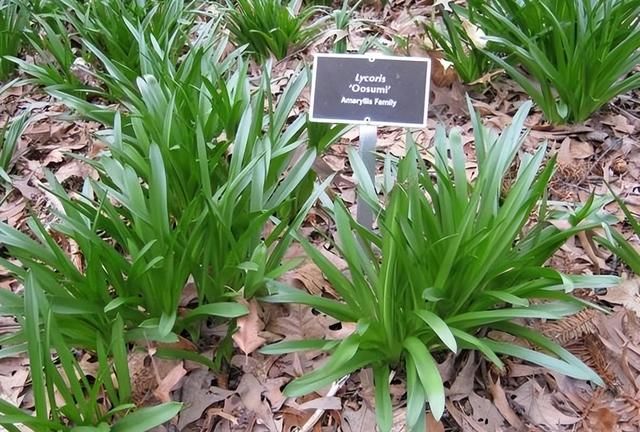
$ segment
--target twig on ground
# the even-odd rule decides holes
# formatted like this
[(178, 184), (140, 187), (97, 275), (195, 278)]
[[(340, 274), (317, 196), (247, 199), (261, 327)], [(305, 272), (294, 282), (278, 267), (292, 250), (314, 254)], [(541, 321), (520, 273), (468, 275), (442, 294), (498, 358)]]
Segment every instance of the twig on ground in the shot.
[[(310, 432), (315, 425), (320, 419), (324, 413), (324, 409), (318, 408), (314, 413), (309, 419), (302, 427), (298, 432)], [(325, 396), (326, 397), (330, 397), (334, 396), (337, 392), (346, 382), (351, 375), (347, 375), (335, 382), (334, 382), (329, 390)]]

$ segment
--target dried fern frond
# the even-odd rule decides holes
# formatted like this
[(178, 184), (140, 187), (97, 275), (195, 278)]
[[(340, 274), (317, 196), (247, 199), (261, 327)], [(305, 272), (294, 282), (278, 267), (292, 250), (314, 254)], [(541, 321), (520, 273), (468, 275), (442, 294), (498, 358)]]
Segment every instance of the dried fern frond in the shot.
[(585, 336), (597, 333), (597, 320), (601, 313), (593, 309), (585, 309), (576, 314), (561, 320), (545, 324), (541, 329), (543, 334), (563, 345), (566, 345)]

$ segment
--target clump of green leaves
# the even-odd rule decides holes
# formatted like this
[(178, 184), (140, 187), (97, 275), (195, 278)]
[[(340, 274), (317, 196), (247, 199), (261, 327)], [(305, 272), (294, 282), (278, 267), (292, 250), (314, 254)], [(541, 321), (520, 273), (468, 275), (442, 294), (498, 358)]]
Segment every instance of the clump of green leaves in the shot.
[[(4, 289), (1, 294), (3, 308), (13, 308), (16, 316), (24, 331), (24, 344), (29, 357), (34, 407), (34, 412), (25, 411), (0, 399), (0, 425), (9, 432), (18, 432), (24, 430), (18, 426), (24, 426), (35, 432), (92, 430), (97, 432), (118, 431), (122, 432), (147, 431), (173, 418), (181, 408), (180, 403), (167, 403), (153, 407), (135, 410), (135, 405), (131, 404), (131, 387), (127, 357), (127, 348), (123, 336), (123, 321), (118, 317), (113, 324), (112, 339), (104, 340), (100, 334), (96, 335), (98, 369), (96, 375), (90, 378), (85, 374), (59, 329), (54, 310), (56, 306), (50, 305), (41, 285), (42, 281), (33, 271), (26, 274), (24, 290), (24, 303), (8, 295)], [(3, 347), (1, 354), (4, 358), (18, 352), (12, 348)], [(7, 338), (3, 337), (3, 345)]]
[(70, 92), (84, 92), (87, 88), (73, 73), (74, 63), (76, 56), (76, 50), (70, 34), (64, 22), (58, 15), (33, 15), (36, 31), (32, 31), (26, 34), (26, 38), (37, 55), (39, 62), (28, 62), (20, 58), (10, 57), (9, 60), (18, 65), (22, 71), (28, 75), (35, 84), (46, 86), (56, 86)]
[(227, 11), (227, 27), (233, 36), (234, 42), (239, 46), (247, 45), (249, 50), (258, 61), (263, 61), (272, 55), (277, 59), (283, 59), (291, 50), (304, 47), (309, 44), (318, 33), (320, 21), (308, 26), (307, 22), (319, 9), (315, 7), (306, 7), (297, 13), (288, 5), (283, 3), (283, 0), (236, 0), (229, 4)]
[(94, 0), (87, 2), (75, 0), (57, 0), (64, 4), (64, 20), (72, 25), (87, 48), (100, 50), (115, 63), (126, 66), (135, 74), (132, 79), (139, 75), (140, 52), (138, 50), (139, 38), (143, 35), (152, 35), (158, 46), (166, 50), (170, 47), (169, 58), (176, 60), (187, 39), (190, 25), (195, 15), (189, 12), (190, 5), (183, 0), (170, 1), (148, 0)]
[[(307, 73), (296, 73), (277, 101), (270, 95), (270, 77), (266, 73), (255, 87), (247, 75), (247, 64), (238, 51), (223, 57), (226, 39), (205, 38), (196, 43), (177, 67), (168, 61), (148, 65), (150, 73), (131, 83), (118, 64), (101, 55), (106, 72), (100, 78), (121, 95), (128, 114), (120, 115), (57, 89), (49, 91), (77, 110), (112, 127), (101, 134), (108, 146), (106, 154), (92, 165), (100, 172), (100, 182), (87, 182), (82, 194), (70, 198), (52, 177), (49, 185), (64, 206), (55, 224), (45, 229), (35, 218), (30, 223), (34, 239), (0, 224), (0, 239), (24, 267), (11, 267), (20, 280), (26, 268), (39, 268), (52, 301), (74, 306), (59, 320), (66, 337), (78, 345), (93, 347), (92, 333), (103, 332), (107, 338), (111, 322), (117, 313), (124, 318), (127, 337), (165, 340), (186, 329), (197, 333), (197, 321), (210, 315), (232, 318), (247, 312), (245, 308), (228, 302), (234, 297), (264, 294), (264, 278), (276, 278), (296, 263), (283, 263), (283, 257), (291, 239), (287, 232), (298, 228), (312, 204), (314, 187), (306, 182), (318, 149), (304, 147), (309, 139), (305, 117), (289, 118), (293, 107), (307, 80)], [(49, 231), (76, 242), (85, 260), (83, 269), (77, 269), (58, 246)], [(177, 310), (185, 284), (191, 277), (199, 293), (188, 314), (179, 316)], [(313, 135), (322, 146), (329, 143), (321, 136)]]
[[(184, 216), (175, 222), (168, 214), (167, 178), (159, 150), (154, 146), (150, 151), (151, 169), (149, 184), (142, 184), (133, 169), (109, 158), (104, 158), (96, 165), (103, 173), (104, 183), (87, 182), (81, 194), (74, 198), (70, 197), (52, 175), (48, 176), (51, 191), (58, 199), (63, 209), (56, 212), (57, 222), (47, 228), (34, 216), (29, 220), (30, 236), (4, 223), (0, 224), (0, 238), (12, 257), (21, 261), (19, 266), (3, 259), (1, 263), (23, 282), (30, 273), (42, 288), (55, 316), (60, 333), (72, 346), (96, 349), (96, 335), (110, 341), (113, 320), (122, 316), (126, 340), (175, 340), (174, 328), (180, 330), (195, 319), (211, 315), (235, 318), (247, 312), (243, 306), (233, 303), (208, 305), (206, 310), (195, 308), (178, 320), (177, 310), (187, 278), (199, 270), (199, 256), (194, 254), (207, 240), (203, 215), (199, 208), (186, 209)], [(74, 262), (56, 242), (58, 238), (76, 244), (82, 257), (81, 263)], [(4, 303), (0, 311), (4, 315), (12, 315), (15, 311)], [(16, 304), (23, 300), (18, 294), (11, 294)]]
[[(517, 0), (498, 0), (484, 1), (474, 0), (469, 3), (469, 19), (487, 34), (489, 49), (485, 51), (486, 55), (504, 69), (531, 97), (542, 110), (548, 120), (554, 123), (580, 122), (585, 120), (594, 112), (618, 95), (640, 86), (640, 73), (633, 72), (640, 59), (640, 0), (537, 0), (524, 2)], [(502, 52), (507, 56), (496, 55), (495, 50)]]
[[(331, 209), (337, 228), (336, 247), (348, 265), (348, 277), (302, 237), (297, 238), (343, 299), (339, 301), (314, 296), (276, 282), (269, 284), (274, 293), (264, 299), (269, 302), (291, 302), (307, 304), (342, 321), (357, 323), (355, 333), (340, 341), (314, 340), (280, 342), (265, 348), (264, 352), (273, 354), (310, 349), (328, 350), (332, 354), (322, 367), (290, 383), (284, 391), (288, 396), (299, 396), (318, 389), (360, 368), (372, 367), (374, 372), (377, 420), (381, 431), (391, 431), (392, 410), (389, 388), (390, 368), (405, 370), (407, 378), (407, 424), (410, 430), (423, 431), (426, 401), (436, 419), (441, 417), (445, 404), (445, 393), (434, 355), (440, 351), (477, 350), (498, 367), (504, 366), (497, 354), (514, 356), (570, 376), (602, 384), (602, 380), (576, 357), (540, 334), (511, 321), (520, 318), (560, 319), (583, 308), (586, 302), (571, 295), (573, 289), (611, 286), (618, 281), (615, 277), (565, 275), (544, 266), (547, 260), (573, 234), (601, 225), (600, 205), (592, 200), (574, 211), (550, 210), (545, 200), (545, 190), (554, 169), (554, 159), (543, 166), (545, 145), (532, 154), (523, 154), (516, 179), (505, 197), (500, 196), (503, 180), (520, 149), (524, 136), (521, 131), (531, 105), (527, 103), (519, 111), (510, 126), (499, 137), (481, 125), (477, 116), (472, 115), (479, 175), (471, 184), (465, 170), (466, 158), (460, 133), (456, 128), (448, 136), (441, 127), (436, 133), (432, 168), (425, 165), (414, 143), (409, 139), (407, 155), (397, 164), (397, 181), (392, 178), (391, 159), (387, 160), (383, 185), (384, 204), (380, 204), (375, 188), (354, 151), (349, 156), (359, 183), (358, 193), (377, 211), (379, 232), (374, 233), (357, 224), (342, 201), (337, 200)], [(526, 340), (542, 352), (487, 337), (481, 328), (504, 332)], [(564, 230), (557, 229), (550, 221), (561, 218), (569, 227)], [(535, 225), (528, 225), (533, 213), (537, 216)]]
[(3, 57), (8, 56), (16, 56), (19, 52), (22, 46), (24, 32), (28, 29), (29, 19), (28, 7), (17, 0), (2, 0), (0, 3), (0, 81), (6, 79), (13, 69), (15, 64)]
[(153, 0), (136, 1), (132, 0), (116, 0), (83, 2), (76, 0), (52, 0), (47, 6), (49, 12), (34, 16), (36, 30), (26, 35), (41, 61), (32, 64), (13, 57), (14, 62), (38, 84), (84, 98), (91, 95), (98, 95), (106, 99), (119, 101), (123, 94), (112, 87), (105, 90), (96, 86), (110, 71), (105, 74), (93, 69), (93, 63), (105, 62), (115, 65), (119, 74), (127, 79), (129, 87), (135, 88), (136, 78), (149, 72), (149, 66), (152, 61), (175, 65), (186, 44), (191, 25), (195, 16), (188, 3), (182, 0), (168, 2)]
[(21, 135), (28, 123), (28, 113), (24, 113), (12, 120), (0, 130), (0, 184), (4, 183), (6, 185), (10, 184), (13, 182), (9, 176), (15, 162), (15, 152)]
[(469, 20), (462, 15), (462, 9), (457, 6), (450, 12), (443, 9), (442, 15), (444, 30), (432, 23), (425, 24), (425, 28), (432, 42), (443, 50), (446, 60), (452, 63), (461, 80), (467, 84), (477, 80), (490, 71), (495, 67), (495, 63), (484, 54), (481, 50), (483, 42), (470, 37), (468, 33), (475, 30)]
[[(268, 274), (281, 267), (282, 255), (290, 239), (284, 233), (295, 228), (309, 204), (308, 199), (314, 188), (310, 169), (316, 155), (338, 138), (343, 127), (317, 129), (308, 123), (305, 116), (291, 118), (290, 114), (299, 95), (307, 82), (308, 75), (304, 70), (296, 73), (276, 101), (270, 93), (270, 74), (266, 70), (256, 87), (247, 76), (248, 63), (242, 58), (242, 49), (224, 55), (228, 39), (209, 36), (197, 40), (178, 66), (162, 61), (158, 50), (149, 49), (148, 74), (138, 79), (134, 88), (116, 64), (101, 56), (106, 72), (100, 78), (122, 96), (122, 102), (130, 113), (122, 123), (123, 138), (115, 140), (116, 133), (108, 132), (107, 141), (120, 144), (109, 146), (113, 157), (132, 167), (142, 179), (149, 179), (148, 155), (150, 143), (157, 144), (167, 169), (167, 188), (169, 196), (169, 214), (177, 218), (194, 202), (211, 213), (207, 218), (208, 232), (218, 236), (201, 253), (210, 257), (201, 267), (215, 269), (217, 275), (202, 282), (202, 290), (211, 301), (229, 288), (250, 297), (261, 289), (261, 282), (247, 286), (244, 279), (253, 280), (256, 274)], [(109, 122), (109, 111), (55, 90), (51, 92), (82, 113), (95, 119)], [(266, 261), (258, 266), (260, 271), (244, 264), (253, 258)], [(265, 237), (264, 227), (275, 224), (272, 234)], [(214, 36), (215, 29), (205, 33)]]
[[(636, 274), (640, 274), (640, 253), (629, 241), (622, 233), (613, 228), (606, 231), (606, 236), (602, 237), (596, 237), (597, 241), (611, 251), (623, 261)], [(633, 233), (637, 236), (640, 236), (640, 221), (630, 210), (622, 198), (614, 194), (610, 188), (616, 202), (626, 217), (625, 222), (629, 224)]]

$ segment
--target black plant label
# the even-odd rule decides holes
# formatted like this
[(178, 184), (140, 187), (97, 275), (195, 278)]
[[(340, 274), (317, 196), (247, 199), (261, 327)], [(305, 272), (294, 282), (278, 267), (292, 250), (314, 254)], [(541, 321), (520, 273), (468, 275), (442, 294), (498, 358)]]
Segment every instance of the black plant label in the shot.
[(427, 111), (429, 94), (430, 62), (428, 58), (376, 56), (347, 54), (317, 54), (314, 59), (310, 115), (311, 121), (322, 122), (363, 124), (411, 127), (425, 127), (427, 122)]

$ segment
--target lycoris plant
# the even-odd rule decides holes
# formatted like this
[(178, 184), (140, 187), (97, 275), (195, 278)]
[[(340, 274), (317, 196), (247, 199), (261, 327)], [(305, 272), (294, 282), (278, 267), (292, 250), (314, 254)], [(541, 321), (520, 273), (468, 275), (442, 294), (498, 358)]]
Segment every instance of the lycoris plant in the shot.
[[(310, 136), (305, 129), (306, 117), (288, 117), (307, 79), (307, 73), (296, 73), (277, 101), (270, 96), (270, 76), (265, 74), (256, 88), (249, 81), (246, 64), (236, 51), (221, 59), (226, 40), (202, 40), (186, 56), (178, 67), (165, 63), (155, 66), (155, 73), (137, 78), (134, 88), (116, 64), (105, 57), (104, 81), (114, 88), (119, 85), (127, 115), (120, 115), (62, 91), (49, 89), (66, 103), (97, 120), (105, 119), (112, 128), (100, 133), (108, 146), (103, 157), (91, 163), (99, 172), (101, 182), (88, 182), (80, 195), (70, 198), (51, 176), (49, 186), (63, 206), (53, 226), (44, 228), (35, 218), (30, 222), (34, 239), (6, 225), (0, 225), (0, 240), (8, 245), (12, 255), (21, 259), (22, 267), (11, 266), (18, 279), (22, 279), (26, 268), (38, 268), (48, 278), (47, 289), (52, 305), (67, 304), (66, 315), (58, 318), (68, 339), (81, 346), (93, 347), (93, 332), (103, 332), (108, 338), (109, 324), (117, 313), (123, 317), (128, 338), (143, 337), (153, 340), (166, 340), (185, 329), (197, 332), (197, 321), (210, 315), (232, 318), (247, 312), (243, 306), (228, 302), (235, 296), (251, 297), (264, 293), (264, 278), (277, 278), (296, 264), (282, 261), (292, 237), (287, 233), (299, 227), (313, 202), (313, 188), (302, 182), (308, 178), (317, 150), (304, 147)], [(77, 244), (84, 260), (82, 268), (77, 268), (58, 246), (52, 236), (60, 236)], [(184, 287), (191, 277), (197, 289), (198, 297), (183, 314), (177, 313)], [(330, 129), (327, 142), (322, 136), (312, 135), (322, 147), (339, 136)]]
[(8, 56), (16, 56), (22, 47), (24, 32), (28, 29), (29, 19), (29, 14), (27, 6), (18, 0), (3, 0), (0, 4), (0, 80), (6, 79), (15, 66), (12, 62), (3, 57)]
[(235, 43), (239, 46), (247, 45), (249, 50), (258, 61), (263, 61), (272, 55), (277, 59), (283, 59), (292, 49), (303, 48), (312, 41), (319, 31), (320, 20), (308, 26), (307, 22), (313, 14), (319, 11), (319, 7), (305, 7), (301, 12), (294, 12), (291, 7), (280, 0), (236, 0), (229, 3), (227, 11), (227, 27), (233, 36)]
[[(541, 109), (549, 121), (556, 123), (581, 122), (615, 97), (640, 86), (640, 73), (633, 71), (640, 61), (640, 0), (536, 0), (530, 1), (508, 0), (496, 0), (486, 1), (474, 0), (469, 2), (469, 19), (487, 34), (488, 48), (484, 53), (500, 66), (525, 90)], [(495, 50), (502, 52), (507, 56), (496, 55)]]
[[(466, 159), (460, 132), (455, 129), (447, 136), (442, 128), (437, 130), (433, 152), (433, 166), (425, 166), (414, 142), (409, 139), (407, 154), (397, 165), (397, 179), (390, 178), (393, 171), (388, 158), (383, 185), (384, 201), (382, 205), (361, 161), (352, 151), (350, 159), (359, 183), (358, 192), (377, 211), (379, 231), (373, 233), (358, 224), (339, 198), (330, 209), (337, 227), (336, 246), (348, 265), (348, 275), (342, 272), (302, 236), (297, 238), (341, 297), (340, 301), (314, 296), (272, 280), (269, 285), (274, 293), (263, 300), (270, 302), (307, 304), (342, 321), (358, 323), (355, 332), (340, 341), (315, 340), (287, 341), (268, 346), (262, 351), (273, 354), (312, 349), (328, 350), (331, 354), (325, 365), (291, 382), (284, 390), (288, 396), (300, 396), (321, 388), (359, 368), (372, 367), (374, 372), (377, 421), (381, 431), (391, 430), (393, 416), (389, 387), (390, 369), (403, 370), (407, 378), (407, 423), (409, 430), (424, 431), (425, 402), (437, 420), (445, 409), (445, 392), (436, 362), (439, 351), (477, 350), (498, 367), (504, 366), (498, 354), (513, 356), (573, 377), (602, 384), (602, 380), (576, 357), (547, 338), (513, 321), (520, 318), (559, 319), (585, 308), (586, 302), (571, 295), (573, 288), (611, 287), (618, 281), (616, 277), (565, 275), (543, 265), (572, 235), (601, 225), (600, 205), (592, 200), (571, 212), (547, 208), (545, 190), (555, 167), (553, 158), (544, 167), (545, 145), (532, 154), (523, 153), (516, 178), (506, 195), (500, 195), (504, 179), (519, 151), (524, 137), (522, 128), (531, 104), (527, 103), (518, 112), (511, 125), (498, 137), (480, 123), (473, 114), (478, 175), (471, 183), (467, 178)], [(508, 333), (541, 350), (489, 337), (481, 329)], [(549, 221), (563, 218), (569, 228), (560, 231)], [(528, 224), (534, 215), (535, 225)]]
[(53, 0), (48, 6), (50, 12), (34, 16), (35, 30), (26, 36), (38, 55), (36, 62), (28, 62), (14, 57), (10, 58), (37, 83), (61, 91), (83, 97), (98, 95), (105, 99), (118, 101), (122, 94), (117, 88), (110, 87), (106, 90), (95, 86), (104, 76), (93, 68), (92, 63), (105, 61), (114, 65), (111, 70), (104, 64), (109, 73), (116, 67), (120, 77), (126, 77), (130, 87), (135, 85), (136, 78), (149, 72), (149, 64), (158, 61), (155, 57), (161, 56), (159, 67), (165, 63), (176, 65), (186, 45), (195, 14), (183, 0), (167, 2), (152, 0), (137, 1), (127, 0), (115, 0), (82, 2), (75, 0)]
[(461, 80), (467, 84), (477, 80), (490, 71), (496, 64), (482, 52), (484, 41), (477, 40), (469, 36), (475, 29), (469, 20), (462, 16), (463, 10), (457, 6), (450, 12), (442, 9), (442, 17), (445, 29), (438, 28), (434, 23), (426, 23), (425, 28), (432, 42), (443, 50), (446, 60), (451, 62)]
[[(0, 240), (12, 256), (20, 261), (20, 266), (2, 259), (2, 264), (23, 282), (30, 273), (41, 286), (55, 316), (60, 333), (73, 346), (96, 350), (96, 336), (110, 341), (113, 320), (120, 315), (124, 322), (125, 337), (128, 341), (141, 339), (175, 341), (174, 327), (179, 330), (195, 319), (208, 316), (237, 317), (246, 313), (246, 308), (234, 302), (193, 308), (178, 318), (177, 314), (181, 295), (190, 275), (198, 269), (198, 256), (194, 253), (208, 239), (203, 225), (204, 215), (195, 208), (188, 209), (180, 220), (172, 221), (167, 212), (166, 176), (157, 147), (151, 150), (152, 176), (147, 188), (142, 184), (132, 169), (105, 157), (98, 167), (110, 173), (106, 183), (87, 182), (81, 194), (72, 199), (51, 174), (48, 178), (51, 192), (60, 202), (61, 210), (56, 212), (57, 222), (46, 228), (37, 218), (31, 218), (29, 224), (31, 237), (4, 223), (0, 224)], [(76, 244), (80, 261), (74, 261), (55, 241), (62, 238), (66, 244)], [(0, 312), (4, 315), (13, 315), (16, 309), (3, 302)], [(5, 293), (5, 297), (13, 297), (12, 305), (23, 301), (19, 294)]]
[(103, 53), (113, 62), (129, 69), (133, 79), (140, 75), (140, 52), (138, 46), (141, 35), (152, 36), (158, 47), (166, 51), (169, 59), (175, 62), (187, 40), (190, 27), (195, 15), (190, 9), (190, 5), (183, 0), (166, 1), (150, 0), (107, 0), (84, 2), (73, 0), (57, 0), (63, 3), (65, 12), (64, 19), (76, 29), (85, 47), (91, 50), (98, 50)]
[[(635, 274), (640, 274), (640, 253), (628, 239), (622, 233), (612, 228), (605, 231), (606, 235), (595, 238), (598, 242), (608, 249), (621, 259)], [(640, 236), (640, 220), (634, 215), (621, 197), (614, 194), (609, 186), (616, 202), (626, 217), (625, 222), (629, 224), (632, 231), (635, 236)]]
[[(4, 184), (7, 185), (13, 183), (9, 175), (15, 163), (16, 151), (20, 137), (27, 125), (29, 117), (28, 113), (25, 113), (12, 120), (0, 130), (0, 184)], [(0, 94), (2, 94), (1, 88), (0, 90)]]
[(74, 63), (77, 53), (73, 46), (72, 38), (67, 29), (63, 20), (56, 14), (49, 15), (33, 15), (34, 24), (37, 31), (28, 32), (25, 36), (37, 56), (38, 62), (28, 62), (23, 59), (15, 57), (8, 57), (9, 60), (17, 64), (24, 73), (31, 77), (31, 81), (37, 84), (45, 86), (56, 86), (70, 92), (82, 94), (88, 89), (73, 72)]
[[(0, 294), (4, 308), (14, 306), (16, 317), (24, 330), (25, 336), (24, 346), (29, 356), (34, 412), (25, 411), (0, 398), (0, 425), (8, 432), (24, 431), (25, 427), (34, 432), (65, 431), (106, 432), (110, 431), (129, 432), (145, 432), (173, 418), (181, 408), (181, 404), (173, 402), (137, 410), (131, 402), (131, 387), (127, 357), (127, 348), (123, 335), (124, 325), (120, 316), (114, 320), (111, 339), (104, 340), (99, 333), (95, 335), (97, 347), (97, 370), (94, 377), (87, 376), (61, 332), (53, 310), (55, 306), (49, 304), (41, 283), (46, 282), (30, 270), (25, 277), (24, 298), (24, 309), (22, 300), (17, 302), (3, 290)], [(4, 347), (0, 352), (1, 358), (17, 354), (15, 347)]]
[[(149, 73), (137, 79), (133, 87), (118, 65), (101, 56), (106, 72), (99, 77), (111, 88), (117, 89), (129, 114), (123, 118), (119, 127), (105, 133), (111, 156), (134, 170), (140, 178), (149, 181), (150, 169), (148, 154), (152, 142), (158, 146), (167, 174), (168, 213), (179, 220), (183, 212), (192, 205), (208, 213), (203, 222), (212, 236), (200, 252), (202, 269), (215, 269), (213, 274), (203, 273), (199, 291), (210, 301), (216, 301), (230, 289), (250, 297), (263, 287), (256, 275), (284, 271), (288, 267), (280, 265), (291, 237), (283, 233), (296, 229), (310, 205), (309, 196), (314, 191), (308, 180), (316, 154), (338, 139), (343, 129), (339, 127), (316, 129), (309, 125), (305, 116), (291, 118), (290, 113), (309, 76), (305, 71), (297, 71), (276, 101), (270, 94), (270, 74), (266, 70), (256, 87), (247, 75), (248, 66), (239, 49), (224, 56), (227, 38), (204, 37), (196, 41), (177, 67), (165, 61), (157, 50), (149, 49)], [(109, 110), (86, 102), (80, 98), (52, 89), (51, 93), (84, 115), (113, 124)], [(262, 262), (256, 266), (245, 264), (254, 259)], [(264, 228), (271, 225), (273, 229), (267, 234)], [(253, 282), (246, 286), (245, 279)]]

